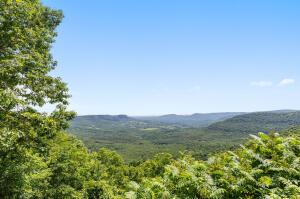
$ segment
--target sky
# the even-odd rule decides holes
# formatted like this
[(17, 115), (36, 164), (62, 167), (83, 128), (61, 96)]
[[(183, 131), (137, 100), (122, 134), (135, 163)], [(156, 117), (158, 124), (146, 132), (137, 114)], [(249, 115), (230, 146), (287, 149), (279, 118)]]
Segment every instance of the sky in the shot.
[(44, 4), (56, 9), (63, 10), (65, 17), (58, 30), (58, 36), (52, 50), (54, 58), (60, 63), (52, 75), (61, 77), (68, 85), (71, 94), (70, 109), (75, 110), (79, 115), (94, 114), (160, 115), (173, 113), (180, 114), (205, 113), (211, 112), (256, 111), (287, 109), (300, 109), (300, 1), (296, 0), (253, 0), (249, 1), (235, 0), (83, 0), (64, 1), (60, 0), (43, 0)]

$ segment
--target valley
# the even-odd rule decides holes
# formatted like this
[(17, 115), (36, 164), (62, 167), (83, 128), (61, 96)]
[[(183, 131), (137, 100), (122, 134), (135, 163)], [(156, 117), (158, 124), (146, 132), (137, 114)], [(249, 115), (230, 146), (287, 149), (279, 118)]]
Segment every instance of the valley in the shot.
[(152, 117), (131, 117), (124, 115), (118, 115), (114, 116), (108, 115), (77, 116), (71, 123), (70, 132), (82, 140), (90, 150), (94, 151), (104, 147), (116, 151), (122, 155), (127, 162), (143, 160), (151, 158), (156, 154), (162, 152), (167, 152), (178, 158), (181, 152), (187, 151), (193, 155), (196, 159), (206, 159), (209, 155), (235, 147), (245, 142), (249, 138), (249, 134), (256, 134), (262, 131), (266, 133), (272, 130), (278, 131), (300, 125), (300, 112), (296, 111), (273, 111), (269, 112), (243, 113), (224, 113), (202, 114), (194, 114), (189, 116), (171, 115)]

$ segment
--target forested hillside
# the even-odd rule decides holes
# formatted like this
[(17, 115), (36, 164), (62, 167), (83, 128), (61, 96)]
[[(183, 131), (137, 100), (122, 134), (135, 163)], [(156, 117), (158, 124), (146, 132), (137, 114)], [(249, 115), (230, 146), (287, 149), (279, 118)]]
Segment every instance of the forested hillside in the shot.
[[(57, 65), (50, 52), (56, 33), (56, 29), (63, 17), (62, 12), (46, 7), (38, 0), (0, 0), (0, 139), (0, 199), (139, 199), (189, 199), (202, 198), (206, 199), (223, 198), (246, 198), (250, 199), (265, 198), (300, 198), (300, 140), (299, 136), (300, 130), (296, 128), (284, 131), (282, 135), (275, 133), (252, 135), (250, 140), (239, 147), (210, 156), (205, 161), (197, 159), (187, 153), (182, 153), (176, 158), (167, 153), (161, 153), (148, 160), (142, 160), (128, 163), (116, 152), (104, 148), (99, 150), (91, 151), (77, 138), (67, 133), (70, 121), (75, 117), (75, 113), (67, 109), (69, 97), (67, 86), (61, 79), (51, 76), (53, 70)], [(196, 145), (204, 144), (218, 135), (205, 132), (200, 136), (195, 132), (177, 131), (167, 125), (167, 133), (152, 131), (154, 127), (139, 121), (132, 122), (127, 116), (104, 116), (100, 117), (88, 116), (80, 126), (85, 123), (87, 128), (98, 130), (88, 133), (98, 135), (97, 131), (104, 129), (106, 124), (94, 124), (99, 119), (112, 122), (118, 127), (119, 122), (124, 122), (124, 125), (146, 130), (145, 137), (150, 137), (153, 141), (157, 135), (163, 135), (162, 139), (155, 141), (172, 142), (173, 137), (183, 141), (188, 134), (190, 146), (197, 151)], [(297, 120), (297, 114), (289, 114), (280, 119), (282, 128), (287, 127), (286, 122)], [(48, 113), (40, 111), (46, 105), (52, 105), (54, 110)], [(234, 138), (227, 134), (218, 134), (228, 141)], [(133, 132), (133, 137), (140, 133)], [(217, 143), (222, 146), (227, 142)], [(123, 137), (127, 137), (126, 131)]]
[(252, 113), (236, 116), (230, 119), (210, 125), (208, 128), (209, 130), (220, 131), (230, 133), (238, 133), (245, 134), (254, 133), (259, 131), (266, 132), (266, 133), (272, 130), (280, 130), (288, 128), (294, 126), (300, 126), (300, 111), (276, 111), (274, 112), (262, 112)]

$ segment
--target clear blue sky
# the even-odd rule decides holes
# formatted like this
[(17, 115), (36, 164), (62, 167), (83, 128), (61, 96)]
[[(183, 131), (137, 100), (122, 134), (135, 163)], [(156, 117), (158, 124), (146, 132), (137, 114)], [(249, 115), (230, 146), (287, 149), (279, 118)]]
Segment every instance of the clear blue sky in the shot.
[(59, 34), (52, 53), (59, 64), (54, 74), (63, 78), (68, 84), (72, 96), (69, 107), (81, 114), (109, 114), (154, 115), (173, 113), (184, 114), (199, 112), (246, 111), (256, 111), (280, 109), (300, 109), (300, 1), (258, 0), (244, 1), (238, 0), (120, 0), (44, 0), (45, 4), (64, 11), (65, 18), (58, 30)]

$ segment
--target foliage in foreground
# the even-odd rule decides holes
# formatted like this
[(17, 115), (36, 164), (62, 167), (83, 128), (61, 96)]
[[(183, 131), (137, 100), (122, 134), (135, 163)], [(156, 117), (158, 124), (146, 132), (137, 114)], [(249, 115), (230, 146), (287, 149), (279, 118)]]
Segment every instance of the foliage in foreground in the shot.
[[(47, 157), (30, 150), (24, 150), (26, 159), (22, 164), (12, 157), (9, 162), (2, 155), (0, 159), (1, 173), (0, 180), (1, 184), (0, 188), (1, 198), (87, 198), (91, 199), (102, 198), (126, 198), (130, 199), (139, 198), (151, 199), (160, 198), (262, 198), (296, 198), (300, 196), (300, 160), (300, 139), (295, 136), (282, 137), (277, 134), (266, 135), (262, 133), (257, 136), (252, 136), (253, 138), (243, 146), (236, 150), (223, 153), (211, 157), (206, 161), (196, 160), (184, 153), (180, 159), (174, 159), (168, 154), (159, 154), (152, 159), (132, 165), (127, 165), (117, 153), (104, 149), (97, 152), (90, 153), (79, 140), (64, 133), (60, 133), (48, 143), (49, 148)], [(4, 139), (7, 135), (2, 132), (0, 144), (1, 154), (10, 144)]]
[(260, 133), (259, 136), (251, 136), (254, 138), (236, 151), (223, 153), (212, 157), (206, 162), (194, 160), (191, 156), (183, 156), (180, 160), (175, 160), (170, 164), (165, 166), (165, 170), (163, 174), (153, 178), (144, 178), (140, 184), (136, 184), (132, 191), (126, 194), (132, 198), (296, 198), (300, 196), (300, 164), (299, 160), (300, 150), (300, 140), (295, 137), (281, 137), (277, 134), (267, 135)]

